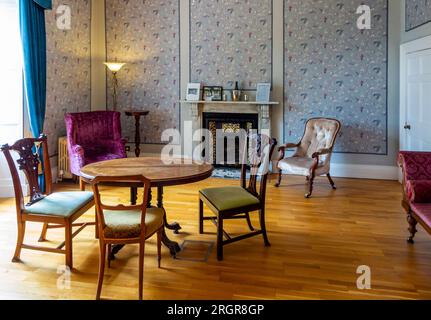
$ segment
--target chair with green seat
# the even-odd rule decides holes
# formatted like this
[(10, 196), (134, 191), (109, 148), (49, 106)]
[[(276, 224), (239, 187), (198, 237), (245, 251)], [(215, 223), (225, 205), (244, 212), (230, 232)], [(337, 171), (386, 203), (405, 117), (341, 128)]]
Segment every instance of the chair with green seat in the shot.
[[(100, 299), (104, 277), (106, 259), (109, 267), (111, 262), (109, 258), (113, 245), (139, 244), (139, 299), (142, 300), (143, 296), (143, 277), (145, 246), (146, 240), (157, 234), (158, 267), (160, 268), (161, 256), (161, 244), (165, 211), (161, 208), (157, 208), (149, 207), (151, 182), (143, 176), (125, 176), (121, 177), (97, 177), (92, 181), (84, 179), (86, 183), (92, 184), (95, 197), (99, 235), (100, 254), (99, 267), (99, 275), (96, 298), (98, 300)], [(143, 203), (139, 205), (124, 205), (120, 204), (115, 206), (103, 204), (100, 195), (99, 185), (104, 184), (110, 185), (122, 181), (126, 181), (130, 183), (138, 183), (144, 185)]]
[[(266, 246), (270, 246), (267, 234), (265, 219), (265, 211), (266, 189), (270, 163), (275, 147), (277, 143), (275, 139), (270, 139), (262, 135), (252, 134), (247, 137), (244, 147), (241, 175), (241, 186), (237, 187), (230, 187), (212, 188), (201, 190), (199, 194), (200, 198), (199, 205), (199, 228), (200, 234), (204, 234), (204, 221), (212, 221), (217, 227), (217, 257), (219, 261), (223, 261), (223, 246), (242, 240), (256, 236), (262, 235)], [(232, 219), (245, 219), (251, 231), (250, 233), (233, 238), (224, 230), (224, 220), (230, 220)], [(250, 220), (250, 212), (259, 211), (260, 230), (254, 230)], [(204, 204), (216, 215), (212, 217), (204, 217)], [(247, 166), (250, 165), (250, 177), (248, 187), (247, 184)], [(259, 193), (257, 183), (260, 177), (260, 184)]]
[[(87, 226), (96, 224), (94, 222), (74, 223), (78, 219), (94, 205), (93, 192), (64, 192), (52, 193), (52, 180), (47, 141), (46, 136), (42, 135), (37, 139), (24, 139), (17, 141), (13, 146), (5, 145), (1, 147), (7, 161), (12, 177), (14, 187), (18, 229), (18, 235), (15, 253), (12, 262), (20, 262), (22, 249), (38, 250), (53, 253), (65, 254), (66, 264), (69, 268), (73, 270), (73, 259), (72, 240), (78, 234)], [(25, 231), (27, 222), (38, 222), (44, 224), (39, 242), (45, 241), (48, 229), (61, 228), (65, 228), (65, 241), (56, 248), (51, 248), (24, 244)], [(11, 151), (15, 152), (20, 156), (16, 161), (20, 170), (24, 172), (26, 178), (29, 186), (30, 194), (30, 199), (28, 204), (24, 204), (24, 197), (20, 179)], [(39, 175), (39, 169), (41, 162), (39, 156), (40, 147), (42, 150), (43, 168), (46, 192), (42, 192), (38, 179)], [(80, 227), (73, 233), (73, 227)]]

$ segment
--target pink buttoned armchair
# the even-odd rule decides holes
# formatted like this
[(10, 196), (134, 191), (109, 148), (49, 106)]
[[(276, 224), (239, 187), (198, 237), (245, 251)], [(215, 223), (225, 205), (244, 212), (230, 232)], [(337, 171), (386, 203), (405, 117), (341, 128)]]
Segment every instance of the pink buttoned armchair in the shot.
[(76, 113), (66, 114), (65, 120), (67, 131), (68, 148), (71, 172), (77, 176), (81, 176), (80, 172), (81, 168), (89, 164), (109, 160), (126, 158), (125, 141), (121, 136), (120, 112), (102, 111), (97, 112)]
[(407, 219), (409, 226), (410, 237), (408, 238), (408, 242), (414, 244), (414, 238), (417, 232), (417, 223), (421, 224), (426, 231), (431, 234), (431, 152), (414, 152), (402, 151), (399, 156), (399, 163), (403, 170), (403, 190), (404, 196), (402, 201), (402, 205), (405, 209), (407, 213)]
[[(280, 187), (283, 174), (301, 175), (307, 177), (308, 185), (305, 197), (310, 198), (312, 194), (314, 181), (315, 177), (326, 175), (333, 189), (337, 189), (330, 175), (330, 168), (331, 158), (336, 140), (338, 134), (341, 128), (341, 124), (337, 119), (319, 118), (314, 118), (307, 121), (304, 136), (298, 144), (290, 143), (280, 147), (279, 150), (280, 155), (278, 159), (277, 166), (279, 174), (275, 187)], [(296, 151), (292, 157), (286, 157), (286, 149), (296, 148)]]

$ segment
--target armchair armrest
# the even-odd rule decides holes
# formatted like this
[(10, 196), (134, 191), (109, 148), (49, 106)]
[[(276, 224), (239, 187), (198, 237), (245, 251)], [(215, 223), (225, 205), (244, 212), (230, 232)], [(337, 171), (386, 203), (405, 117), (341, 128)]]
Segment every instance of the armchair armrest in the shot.
[(278, 162), (284, 159), (285, 157), (286, 148), (287, 149), (294, 148), (298, 148), (300, 144), (301, 143), (294, 144), (296, 143), (288, 143), (284, 145), (283, 145), (278, 148), (279, 156), (277, 159)]
[(405, 188), (405, 192), (407, 197), (411, 202), (416, 203), (431, 203), (431, 180), (408, 180), (406, 183)]
[(299, 143), (295, 144), (296, 143), (286, 143), (288, 144), (283, 145), (278, 148), (279, 153), (280, 152), (284, 150), (285, 151), (286, 149), (295, 148), (299, 147)]
[(84, 150), (82, 146), (78, 145), (72, 145), (71, 148), (72, 153), (73, 153), (79, 156), (83, 157), (84, 155)]
[(331, 149), (322, 149), (317, 152), (315, 152), (312, 156), (312, 158), (319, 158), (321, 156), (330, 154), (334, 151)]
[(70, 171), (75, 175), (79, 176), (80, 174), (80, 170), (85, 164), (85, 153), (84, 148), (80, 145), (75, 144), (71, 144), (69, 147), (70, 156), (69, 154)]
[(120, 139), (122, 140), (103, 140), (100, 142), (101, 144), (102, 145), (108, 149), (108, 151), (112, 153), (122, 157), (125, 158), (127, 157), (125, 149), (125, 145), (126, 141), (125, 139)]

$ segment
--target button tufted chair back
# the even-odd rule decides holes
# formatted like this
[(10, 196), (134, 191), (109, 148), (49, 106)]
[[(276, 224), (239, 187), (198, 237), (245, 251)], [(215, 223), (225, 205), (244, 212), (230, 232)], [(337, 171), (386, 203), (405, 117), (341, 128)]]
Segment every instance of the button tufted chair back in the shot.
[[(319, 118), (309, 119), (306, 125), (305, 133), (299, 146), (294, 156), (295, 157), (302, 157), (311, 158), (313, 154), (323, 149), (329, 149), (333, 148), (337, 136), (341, 127), (341, 123), (337, 119)], [(322, 161), (327, 163), (330, 162), (331, 154), (328, 154), (325, 159), (321, 159)]]

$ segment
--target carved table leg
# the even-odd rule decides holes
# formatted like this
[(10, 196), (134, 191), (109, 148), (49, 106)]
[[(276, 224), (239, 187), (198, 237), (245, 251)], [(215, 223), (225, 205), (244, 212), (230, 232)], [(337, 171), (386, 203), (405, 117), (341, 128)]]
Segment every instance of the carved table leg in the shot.
[(163, 205), (163, 187), (158, 187), (157, 207), (163, 209), (164, 213), (164, 221), (165, 227), (162, 232), (162, 243), (169, 249), (172, 256), (175, 257), (177, 253), (178, 253), (182, 250), (181, 249), (178, 243), (173, 241), (169, 239), (166, 233), (166, 229), (173, 230), (177, 235), (180, 229), (181, 231), (181, 227), (178, 223), (168, 224), (166, 214), (166, 212)]
[[(180, 225), (176, 222), (175, 222), (171, 224), (168, 223), (166, 213), (164, 217), (164, 222), (165, 228), (170, 229), (168, 230), (173, 230), (175, 234), (179, 234), (179, 230), (181, 230), (182, 229)], [(157, 204), (158, 208), (160, 208), (164, 209), (163, 204), (163, 187), (158, 187), (158, 199), (157, 197), (158, 202)]]
[(130, 201), (131, 205), (136, 205), (137, 201), (137, 196), (138, 198), (137, 192), (138, 194), (138, 188), (136, 187), (131, 187), (130, 192)]
[(115, 255), (119, 253), (124, 247), (126, 245), (112, 245), (111, 248), (112, 248), (108, 258), (110, 261), (115, 260)]

